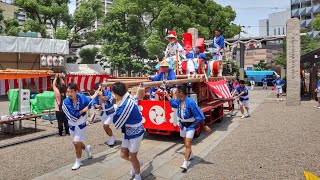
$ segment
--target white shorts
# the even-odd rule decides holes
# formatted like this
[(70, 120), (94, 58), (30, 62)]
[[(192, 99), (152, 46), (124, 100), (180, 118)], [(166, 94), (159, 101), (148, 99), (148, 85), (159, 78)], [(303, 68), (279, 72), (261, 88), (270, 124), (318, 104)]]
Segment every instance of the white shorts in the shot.
[(194, 128), (193, 130), (188, 130), (187, 132), (186, 127), (183, 127), (183, 130), (180, 129), (180, 136), (184, 138), (193, 138), (195, 133), (195, 132)]
[(282, 94), (282, 88), (276, 88), (276, 94)]
[(112, 122), (114, 114), (115, 113), (108, 115), (107, 116), (105, 112), (101, 117), (101, 119), (100, 117), (102, 125), (109, 125), (110, 126)]
[(240, 106), (250, 107), (249, 106), (249, 100), (242, 100), (244, 101), (239, 101)]
[(86, 129), (88, 127), (83, 127), (85, 128), (81, 129), (77, 126), (76, 126), (74, 131), (73, 131), (70, 129), (69, 128), (70, 135), (72, 139), (73, 142), (83, 142), (85, 141), (85, 137)]
[(124, 148), (128, 149), (130, 153), (134, 153), (138, 152), (138, 151), (140, 147), (141, 142), (143, 138), (143, 135), (145, 134), (140, 135), (142, 136), (132, 139), (125, 139), (123, 138), (121, 147)]

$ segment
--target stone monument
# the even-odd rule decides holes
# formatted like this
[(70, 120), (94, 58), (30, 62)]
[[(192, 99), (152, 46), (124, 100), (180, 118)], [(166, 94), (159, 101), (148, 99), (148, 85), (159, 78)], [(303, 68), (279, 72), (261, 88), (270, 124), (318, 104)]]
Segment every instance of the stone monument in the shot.
[(301, 50), (300, 45), (300, 28), (299, 19), (295, 18), (294, 18), (287, 20), (287, 65), (286, 69), (287, 71), (286, 75), (287, 87), (286, 92), (287, 102), (286, 100), (287, 106), (295, 106), (300, 105), (300, 98), (301, 100), (300, 92), (301, 90), (300, 85), (301, 87), (300, 81), (301, 83), (300, 76), (300, 54)]
[(187, 32), (192, 34), (192, 46), (195, 47), (196, 45), (196, 41), (198, 37), (198, 30), (195, 28), (189, 28), (187, 31)]

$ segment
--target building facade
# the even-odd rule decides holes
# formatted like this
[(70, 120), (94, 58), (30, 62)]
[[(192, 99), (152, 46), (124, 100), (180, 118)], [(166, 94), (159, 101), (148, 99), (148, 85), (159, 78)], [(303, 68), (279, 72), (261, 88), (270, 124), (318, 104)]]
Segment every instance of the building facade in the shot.
[(289, 11), (284, 11), (273, 13), (268, 15), (268, 19), (263, 19), (259, 21), (259, 36), (270, 36), (285, 35), (286, 33), (286, 24), (287, 20), (291, 18), (291, 11), (287, 10)]
[[(311, 30), (312, 20), (318, 15), (316, 14), (320, 14), (320, 0), (291, 0), (291, 17), (300, 19), (300, 26)], [(314, 37), (320, 33), (319, 31), (311, 31), (307, 33), (311, 36)]]
[(263, 20), (259, 20), (259, 36), (266, 37), (264, 36), (269, 36), (269, 19), (261, 19)]

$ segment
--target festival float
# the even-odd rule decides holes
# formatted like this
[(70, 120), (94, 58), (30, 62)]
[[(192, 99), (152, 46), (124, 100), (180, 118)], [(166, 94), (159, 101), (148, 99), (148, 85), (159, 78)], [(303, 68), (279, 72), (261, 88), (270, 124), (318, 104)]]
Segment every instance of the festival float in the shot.
[[(215, 122), (220, 122), (223, 120), (224, 108), (224, 104), (232, 99), (228, 86), (227, 86), (226, 82), (227, 79), (231, 79), (234, 77), (218, 76), (219, 72), (222, 70), (218, 61), (214, 61), (207, 63), (212, 66), (207, 68), (202, 59), (195, 58), (185, 59), (181, 59), (177, 53), (175, 59), (173, 59), (174, 69), (177, 75), (177, 79), (173, 80), (159, 81), (152, 81), (145, 77), (136, 78), (134, 77), (121, 77), (113, 79), (109, 79), (102, 83), (102, 86), (106, 87), (110, 87), (116, 82), (123, 82), (131, 92), (132, 97), (136, 99), (143, 117), (143, 123), (146, 130), (149, 134), (171, 135), (172, 133), (180, 131), (179, 122), (176, 111), (170, 106), (170, 102), (165, 98), (163, 93), (159, 95), (159, 100), (151, 100), (149, 91), (150, 87), (157, 87), (163, 90), (174, 85), (186, 84), (188, 88), (188, 94), (198, 105), (206, 117), (206, 124), (211, 124)], [(186, 51), (190, 51), (193, 49), (192, 44), (192, 37), (191, 33), (183, 33), (184, 41), (184, 47)], [(196, 42), (196, 46), (201, 47), (201, 51), (204, 51), (204, 38), (199, 38)], [(195, 136), (199, 136), (201, 131), (200, 125), (196, 132)]]

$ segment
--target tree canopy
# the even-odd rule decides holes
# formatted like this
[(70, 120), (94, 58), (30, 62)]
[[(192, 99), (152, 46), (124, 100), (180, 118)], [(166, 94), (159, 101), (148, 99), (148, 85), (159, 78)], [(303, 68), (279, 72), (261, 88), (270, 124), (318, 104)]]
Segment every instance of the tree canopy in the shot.
[(94, 47), (92, 48), (84, 48), (80, 50), (79, 55), (80, 56), (82, 60), (81, 59), (81, 64), (94, 64), (95, 62), (96, 55), (98, 54), (99, 50), (98, 48)]
[(30, 30), (31, 31), (40, 32), (42, 37), (46, 37), (46, 28), (45, 28), (47, 23), (51, 25), (55, 32), (59, 24), (59, 22), (66, 22), (70, 17), (68, 7), (69, 0), (15, 0), (16, 5), (25, 10), (27, 15), (27, 18), (30, 19), (28, 23), (31, 25), (26, 27), (26, 31)]
[(206, 39), (211, 39), (213, 35), (212, 31), (217, 28), (221, 30), (225, 38), (232, 37), (240, 32), (240, 27), (231, 23), (237, 17), (235, 12), (230, 6), (224, 7), (210, 0), (114, 0), (112, 8), (108, 10), (108, 12), (103, 22), (103, 26), (99, 31), (103, 44), (103, 53), (109, 57), (109, 62), (113, 68), (120, 67), (124, 67), (129, 71), (134, 70), (133, 57), (140, 59), (147, 58), (154, 59), (164, 57), (164, 51), (168, 42), (164, 39), (169, 30), (175, 30), (180, 40), (182, 39), (182, 34), (190, 28), (197, 28), (199, 32), (199, 37), (203, 37)]
[[(301, 36), (301, 56), (308, 53), (312, 51), (320, 48), (320, 45), (316, 39), (309, 37), (311, 36), (306, 35), (305, 36)], [(279, 52), (277, 57), (275, 59), (275, 64), (283, 67), (286, 68), (287, 60), (286, 51), (283, 52)], [(284, 39), (284, 49), (286, 50), (286, 39)]]

